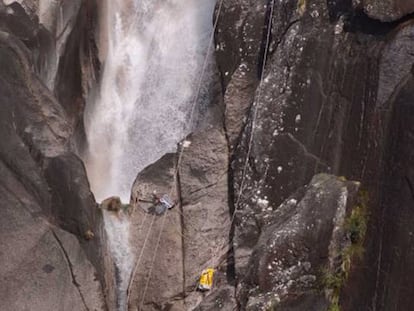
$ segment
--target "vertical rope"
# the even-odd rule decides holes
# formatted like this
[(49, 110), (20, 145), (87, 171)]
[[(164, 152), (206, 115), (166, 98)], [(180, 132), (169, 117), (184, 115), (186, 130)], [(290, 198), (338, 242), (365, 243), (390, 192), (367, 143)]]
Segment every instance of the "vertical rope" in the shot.
[[(194, 116), (195, 107), (200, 95), (203, 80), (207, 66), (211, 49), (214, 41), (214, 35), (217, 27), (223, 4), (224, 0), (220, 0), (219, 5), (217, 10), (217, 14), (210, 37), (209, 43), (206, 55), (204, 60), (200, 77), (198, 83), (197, 91), (191, 106), (189, 123), (192, 127)], [(145, 298), (146, 293), (152, 273), (154, 264), (158, 249), (162, 232), (164, 228), (165, 222), (165, 217), (168, 212), (168, 209), (163, 216), (164, 218), (162, 223), (160, 232), (153, 258), (153, 261), (151, 265), (149, 276), (146, 283), (143, 295), (141, 300), (140, 307), (143, 305)], [(182, 159), (184, 152), (184, 146), (181, 146), (174, 176), (174, 186), (170, 192), (170, 195), (177, 187), (177, 176), (179, 172), (181, 165)]]
[(127, 305), (129, 302), (131, 291), (132, 284), (135, 277), (135, 275), (141, 262), (146, 245), (149, 238), (150, 233), (152, 229), (153, 223), (154, 225), (155, 215), (153, 215), (152, 218), (149, 229), (148, 230), (145, 237), (144, 242), (141, 249), (138, 259), (133, 271), (132, 271), (127, 290)]
[(250, 135), (246, 157), (242, 173), (242, 178), (239, 191), (235, 205), (236, 207), (233, 214), (231, 224), (232, 225), (236, 214), (239, 208), (239, 204), (243, 191), (244, 185), (246, 178), (246, 174), (249, 160), (251, 152), (252, 145), (255, 132), (256, 124), (258, 113), (260, 106), (260, 101), (262, 94), (262, 85), (264, 78), (265, 66), (266, 66), (269, 48), (270, 42), (272, 21), (273, 17), (275, 0), (272, 0), (271, 8), (268, 25), (267, 26), (268, 28), (266, 40), (266, 45), (264, 54), (264, 58), (262, 66), (261, 77), (259, 85), (259, 89), (253, 105), (254, 106), (253, 113), (251, 133)]

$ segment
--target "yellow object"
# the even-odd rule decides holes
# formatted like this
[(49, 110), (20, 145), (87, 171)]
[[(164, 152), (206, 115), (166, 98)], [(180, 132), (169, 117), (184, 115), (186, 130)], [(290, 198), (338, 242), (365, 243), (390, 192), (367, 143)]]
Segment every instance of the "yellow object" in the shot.
[(215, 271), (215, 269), (211, 268), (206, 268), (208, 269), (204, 269), (201, 274), (198, 287), (199, 290), (206, 291), (211, 290), (211, 289), (213, 285), (213, 278)]

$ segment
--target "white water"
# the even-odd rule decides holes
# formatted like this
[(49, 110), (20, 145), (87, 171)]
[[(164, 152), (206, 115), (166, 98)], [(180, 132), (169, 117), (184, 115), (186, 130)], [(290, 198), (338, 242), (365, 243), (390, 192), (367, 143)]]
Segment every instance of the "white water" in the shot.
[(107, 0), (106, 34), (107, 42), (99, 44), (106, 48), (106, 57), (100, 93), (95, 103), (87, 107), (85, 122), (89, 148), (89, 152), (85, 160), (92, 189), (97, 199), (101, 200), (116, 193), (125, 201), (129, 200), (131, 186), (138, 172), (167, 152), (174, 151), (177, 142), (185, 136), (190, 129), (188, 123), (189, 115), (212, 29), (212, 14), (216, 0)]
[(104, 211), (104, 219), (105, 229), (107, 233), (111, 254), (115, 264), (116, 270), (117, 304), (118, 310), (122, 311), (126, 310), (127, 288), (128, 290), (129, 279), (134, 263), (134, 258), (128, 242), (129, 238), (129, 222), (127, 217), (128, 216), (121, 212), (118, 215), (113, 213)]
[[(98, 201), (113, 195), (119, 195), (124, 202), (129, 200), (131, 186), (138, 172), (167, 152), (175, 151), (177, 142), (190, 131), (189, 118), (207, 50), (212, 29), (212, 17), (215, 0), (105, 0), (106, 14), (101, 27), (106, 40), (100, 42), (100, 53), (106, 56), (99, 94), (93, 103), (88, 103), (85, 115), (85, 124), (89, 147), (85, 162), (92, 189)], [(123, 311), (127, 308), (126, 294), (134, 259), (129, 245), (129, 222), (126, 215), (121, 214), (120, 218), (110, 213), (104, 213), (105, 225), (111, 251), (118, 273), (117, 288), (118, 310)], [(211, 72), (207, 71), (203, 85), (208, 85)], [(199, 100), (197, 109), (203, 104)]]

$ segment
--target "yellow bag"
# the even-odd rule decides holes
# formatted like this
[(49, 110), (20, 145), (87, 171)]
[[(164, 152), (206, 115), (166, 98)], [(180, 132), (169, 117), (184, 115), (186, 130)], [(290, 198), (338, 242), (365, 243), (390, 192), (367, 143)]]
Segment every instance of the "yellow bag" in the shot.
[(213, 278), (215, 271), (213, 268), (207, 268), (202, 271), (199, 282), (198, 289), (202, 291), (206, 291), (211, 290), (211, 289), (213, 285)]

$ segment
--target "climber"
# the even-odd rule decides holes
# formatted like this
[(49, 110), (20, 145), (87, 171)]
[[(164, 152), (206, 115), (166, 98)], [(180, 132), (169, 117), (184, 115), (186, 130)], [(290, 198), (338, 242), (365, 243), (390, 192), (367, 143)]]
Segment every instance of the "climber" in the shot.
[(213, 278), (215, 271), (216, 270), (212, 268), (208, 268), (203, 270), (200, 277), (199, 282), (197, 289), (201, 291), (210, 291), (213, 285)]
[(150, 203), (153, 205), (152, 206), (148, 208), (147, 212), (152, 213), (159, 215), (163, 214), (167, 209), (171, 209), (175, 206), (175, 202), (166, 194), (160, 197), (155, 194), (157, 193), (153, 193), (153, 197), (152, 200), (139, 199), (140, 202)]

